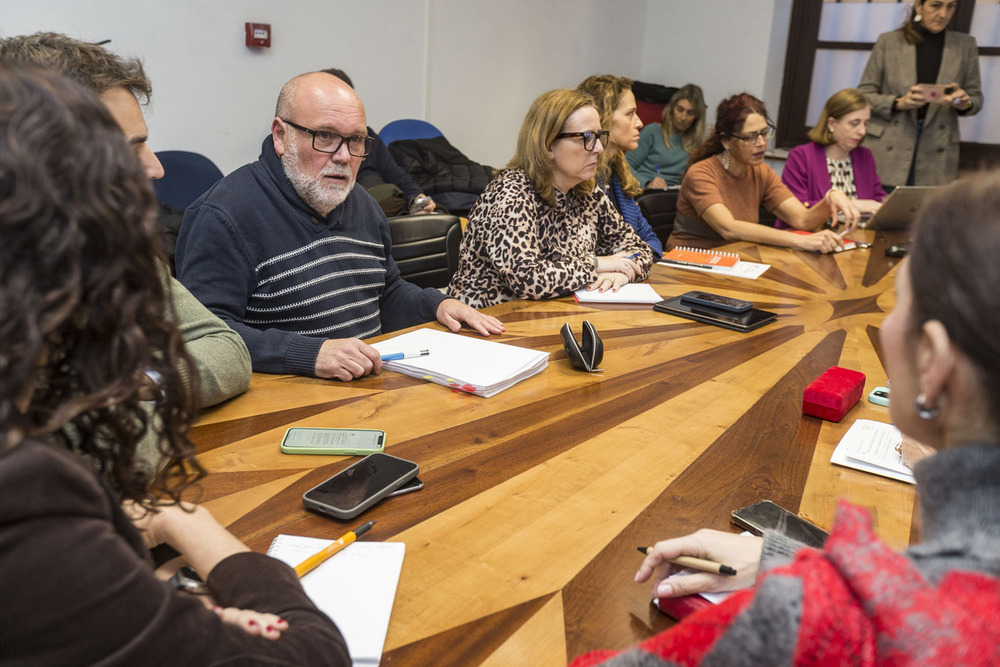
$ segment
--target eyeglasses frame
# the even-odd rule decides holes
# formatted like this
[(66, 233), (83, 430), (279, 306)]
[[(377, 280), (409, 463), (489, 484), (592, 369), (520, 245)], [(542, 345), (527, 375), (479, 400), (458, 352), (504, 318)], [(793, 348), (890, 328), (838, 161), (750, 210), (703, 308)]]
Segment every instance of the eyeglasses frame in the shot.
[[(609, 131), (604, 130), (600, 131), (563, 132), (556, 135), (555, 139), (569, 138), (578, 137), (582, 140), (585, 150), (592, 151), (596, 148), (596, 143), (599, 139), (603, 148), (607, 147), (610, 135)], [(594, 137), (593, 143), (588, 148), (586, 144), (588, 137)]]
[[(281, 118), (282, 122), (300, 131), (311, 135), (312, 139), (312, 148), (318, 152), (329, 154), (334, 154), (338, 152), (342, 146), (346, 143), (348, 152), (352, 157), (366, 157), (370, 154), (374, 140), (366, 134), (362, 136), (360, 135), (344, 136), (328, 130), (314, 130), (298, 124), (287, 119)], [(336, 146), (334, 150), (325, 150), (317, 148), (315, 144), (317, 136), (320, 132), (324, 132), (336, 136), (340, 137), (340, 142)], [(351, 144), (349, 139), (361, 138), (365, 139), (365, 152), (360, 155), (355, 154), (351, 149)]]

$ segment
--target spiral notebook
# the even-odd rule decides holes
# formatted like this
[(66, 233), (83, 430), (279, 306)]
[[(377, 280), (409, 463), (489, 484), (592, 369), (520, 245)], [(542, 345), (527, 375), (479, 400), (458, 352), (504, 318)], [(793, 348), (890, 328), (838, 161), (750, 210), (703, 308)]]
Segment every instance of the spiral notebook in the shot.
[[(334, 621), (345, 638), (353, 666), (377, 666), (380, 662), (406, 546), (401, 542), (361, 542), (353, 543), (302, 577), (301, 583), (306, 593), (316, 606)], [(280, 534), (272, 542), (267, 554), (293, 567), (330, 544), (334, 540)]]
[(675, 247), (666, 253), (662, 258), (663, 262), (685, 266), (708, 267), (722, 267), (731, 268), (739, 262), (739, 256), (735, 253), (704, 249), (681, 247)]

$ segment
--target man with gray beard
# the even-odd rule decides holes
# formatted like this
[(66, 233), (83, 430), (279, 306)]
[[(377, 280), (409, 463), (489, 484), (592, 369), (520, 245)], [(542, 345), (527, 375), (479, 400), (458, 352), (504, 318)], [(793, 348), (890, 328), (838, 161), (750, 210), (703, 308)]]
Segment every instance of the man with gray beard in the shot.
[(353, 188), (361, 162), (371, 147), (363, 104), (353, 89), (332, 74), (315, 72), (296, 76), (281, 89), (270, 134), (264, 141), (259, 159), (225, 177), (187, 210), (178, 239), (176, 265), (179, 279), (203, 303), (241, 335), (249, 348), (255, 371), (307, 375), (348, 380), (382, 370), (379, 353), (361, 339), (435, 319), (456, 332), (465, 324), (485, 336), (504, 332), (503, 323), (433, 289), (422, 289), (403, 280), (392, 257), (387, 221), (379, 205), (361, 188)]

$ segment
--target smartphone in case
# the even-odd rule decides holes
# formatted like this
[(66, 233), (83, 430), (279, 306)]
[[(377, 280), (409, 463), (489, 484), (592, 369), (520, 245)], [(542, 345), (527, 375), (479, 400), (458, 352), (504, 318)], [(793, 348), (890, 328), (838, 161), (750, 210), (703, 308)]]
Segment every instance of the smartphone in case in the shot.
[(730, 313), (741, 314), (749, 311), (754, 307), (752, 302), (700, 291), (692, 291), (686, 293), (681, 296), (682, 303), (711, 308), (716, 308)]
[(385, 443), (385, 432), (377, 429), (354, 429), (307, 427), (294, 427), (287, 430), (281, 442), (280, 449), (284, 454), (360, 455), (366, 455), (383, 451)]
[(756, 535), (762, 535), (765, 530), (774, 530), (792, 539), (812, 547), (821, 548), (829, 534), (817, 526), (791, 512), (768, 500), (764, 500), (755, 504), (736, 510), (732, 512), (732, 522)]
[(753, 308), (743, 313), (728, 312), (717, 308), (703, 307), (690, 302), (684, 302), (681, 297), (672, 297), (654, 304), (653, 309), (660, 312), (717, 326), (746, 333), (772, 322), (777, 318), (778, 314)]
[(303, 504), (306, 508), (341, 519), (349, 519), (355, 517), (415, 477), (420, 469), (416, 463), (384, 453), (375, 453), (366, 457), (303, 494)]
[(890, 398), (890, 390), (886, 387), (877, 387), (869, 393), (868, 398), (869, 402), (888, 407)]
[(949, 85), (937, 84), (918, 84), (917, 86), (923, 93), (927, 101), (934, 102), (939, 98), (953, 93), (955, 88)]

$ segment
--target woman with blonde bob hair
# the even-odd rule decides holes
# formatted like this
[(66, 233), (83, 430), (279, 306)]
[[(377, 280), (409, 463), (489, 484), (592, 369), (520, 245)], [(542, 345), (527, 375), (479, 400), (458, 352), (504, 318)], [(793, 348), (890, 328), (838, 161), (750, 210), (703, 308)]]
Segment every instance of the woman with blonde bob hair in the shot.
[(698, 149), (705, 136), (705, 121), (707, 110), (702, 90), (699, 86), (690, 83), (677, 90), (664, 108), (660, 123), (647, 126), (641, 131), (638, 148), (627, 155), (627, 160), (636, 177), (645, 188), (665, 188), (680, 184), (692, 154)]
[(447, 292), (477, 309), (516, 299), (539, 299), (563, 296), (577, 289), (616, 290), (630, 281), (643, 279), (654, 261), (651, 249), (624, 221), (603, 191), (594, 187), (594, 175), (610, 134), (603, 130), (592, 97), (575, 90), (562, 89), (546, 92), (533, 102), (522, 125), (513, 158), (488, 185), (472, 209), (461, 246), (459, 264)]
[(595, 100), (602, 127), (609, 131), (609, 140), (598, 166), (597, 183), (605, 192), (625, 220), (652, 249), (657, 260), (662, 256), (662, 243), (646, 220), (634, 198), (642, 193), (642, 186), (632, 173), (625, 156), (626, 152), (635, 150), (639, 143), (642, 121), (638, 118), (636, 101), (631, 89), (634, 80), (608, 75), (597, 75), (586, 78), (577, 89), (592, 96)]
[[(784, 183), (801, 202), (810, 207), (820, 202), (831, 188), (842, 191), (853, 201), (861, 214), (872, 214), (879, 208), (886, 195), (876, 170), (875, 160), (870, 151), (861, 145), (872, 113), (867, 98), (854, 88), (840, 90), (828, 99), (816, 124), (809, 133), (810, 143), (795, 147), (790, 152), (781, 177)], [(787, 226), (779, 220), (775, 227)]]

